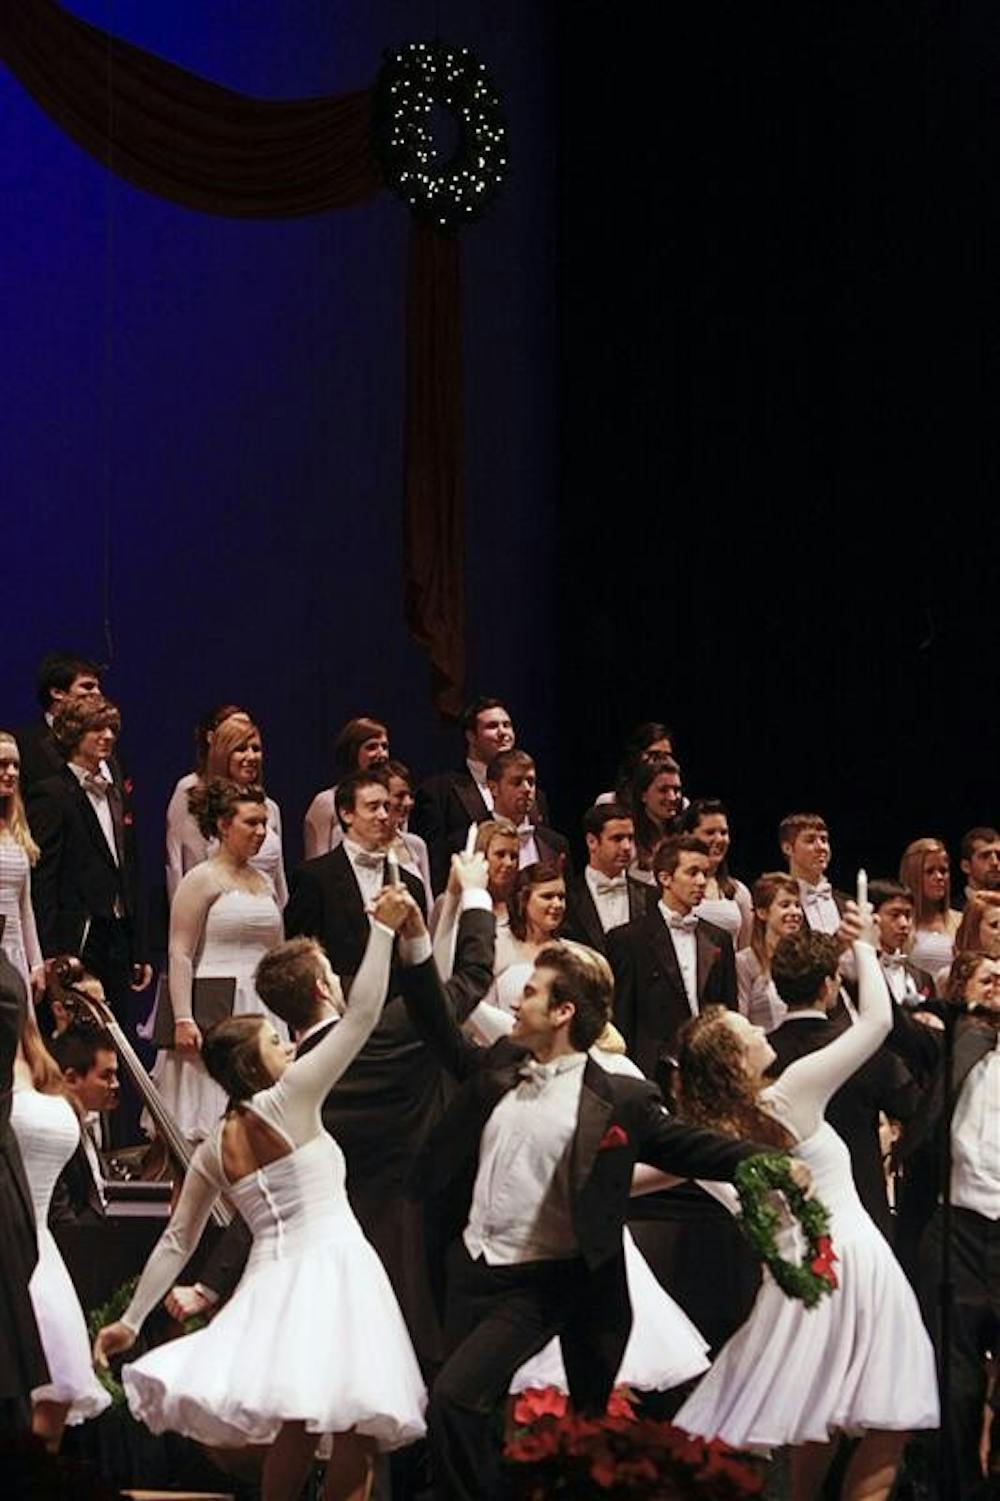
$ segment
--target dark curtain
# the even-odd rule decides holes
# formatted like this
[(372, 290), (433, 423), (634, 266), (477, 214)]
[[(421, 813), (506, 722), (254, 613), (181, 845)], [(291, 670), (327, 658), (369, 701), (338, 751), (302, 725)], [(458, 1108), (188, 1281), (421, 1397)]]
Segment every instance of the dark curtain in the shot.
[[(232, 217), (279, 218), (311, 214), (362, 203), (377, 194), (382, 183), (371, 140), (371, 90), (298, 101), (259, 100), (219, 87), (75, 18), (50, 0), (0, 0), (0, 56), (46, 114), (107, 168), (138, 187), (195, 210)], [(460, 434), (458, 243), (414, 222), (408, 275), (406, 461), (404, 490), (405, 608), (407, 623), (429, 653), (435, 702), (448, 715), (457, 713), (462, 698), (464, 669), (463, 536)]]

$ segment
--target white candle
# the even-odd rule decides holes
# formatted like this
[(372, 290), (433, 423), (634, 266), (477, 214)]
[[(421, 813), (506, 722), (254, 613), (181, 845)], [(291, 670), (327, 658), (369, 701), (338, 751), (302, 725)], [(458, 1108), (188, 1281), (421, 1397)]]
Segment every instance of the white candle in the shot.
[(465, 857), (471, 857), (475, 852), (476, 841), (478, 834), (478, 824), (473, 822), (469, 828), (464, 850)]
[(386, 866), (385, 875), (386, 884), (394, 886), (399, 884), (399, 869), (398, 860), (393, 850), (387, 850), (385, 865)]
[(857, 877), (857, 902), (859, 907), (863, 913), (868, 903), (868, 880), (866, 871), (863, 869), (859, 869)]

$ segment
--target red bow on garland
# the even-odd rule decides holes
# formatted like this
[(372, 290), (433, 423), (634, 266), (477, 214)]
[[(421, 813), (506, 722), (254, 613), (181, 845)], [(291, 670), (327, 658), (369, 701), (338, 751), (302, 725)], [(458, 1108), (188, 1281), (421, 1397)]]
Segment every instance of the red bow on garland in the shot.
[(830, 1236), (821, 1236), (817, 1241), (817, 1253), (810, 1265), (810, 1269), (814, 1274), (823, 1278), (833, 1288), (838, 1287), (838, 1280), (832, 1264), (838, 1260), (832, 1246), (832, 1242)]

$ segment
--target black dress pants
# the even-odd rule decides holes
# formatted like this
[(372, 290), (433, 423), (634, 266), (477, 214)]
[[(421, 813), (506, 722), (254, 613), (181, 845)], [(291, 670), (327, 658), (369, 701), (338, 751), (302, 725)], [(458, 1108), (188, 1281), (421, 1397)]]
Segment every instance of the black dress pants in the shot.
[[(987, 1495), (987, 1484), (982, 1475), (978, 1456), (987, 1381), (986, 1353), (1000, 1350), (1000, 1221), (991, 1220), (971, 1210), (954, 1207), (952, 1222), (952, 1281), (954, 1289), (950, 1359), (950, 1412), (942, 1412), (942, 1430), (948, 1422), (952, 1477), (949, 1501), (974, 1501)], [(939, 1208), (924, 1235), (920, 1248), (919, 1291), (925, 1320), (933, 1336), (941, 1360), (939, 1291), (942, 1251), (942, 1212)]]
[[(428, 1430), (435, 1476), (435, 1495), (442, 1501), (491, 1501), (500, 1491), (499, 1455), (494, 1432), (495, 1415), (505, 1399), (514, 1371), (575, 1319), (594, 1319), (593, 1279), (582, 1260), (541, 1261), (492, 1266), (480, 1258), (473, 1260), (460, 1240), (450, 1250), (445, 1335), (450, 1353), (433, 1387), (428, 1412)], [(593, 1402), (604, 1406), (614, 1373), (594, 1372)], [(579, 1406), (586, 1406), (589, 1394), (573, 1392)]]

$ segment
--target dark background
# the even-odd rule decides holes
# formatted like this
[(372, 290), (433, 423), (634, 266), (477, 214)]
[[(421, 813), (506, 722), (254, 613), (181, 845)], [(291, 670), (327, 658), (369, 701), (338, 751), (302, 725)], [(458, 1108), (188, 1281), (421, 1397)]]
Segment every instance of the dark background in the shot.
[[(660, 6), (465, 0), (423, 5), (389, 0), (73, 0), (72, 11), (226, 86), (273, 98), (342, 91), (371, 81), (384, 48), (440, 33), (481, 53), (507, 100), (513, 172), (496, 210), (462, 238), (471, 688), (506, 697), (565, 828), (612, 774), (619, 740), (638, 718), (663, 718), (675, 727), (689, 792), (725, 795), (735, 820), (734, 866), (746, 876), (775, 863), (774, 824), (791, 807), (818, 807), (830, 818), (840, 879), (862, 858), (873, 873), (893, 868), (907, 839), (998, 818), (992, 763), (997, 670), (992, 628), (998, 458), (996, 141), (1000, 130), (1000, 24), (991, 5), (939, 6), (896, 3)], [(396, 749), (421, 772), (450, 762), (455, 741), (430, 706), (424, 660), (402, 625), (400, 522), (405, 212), (388, 194), (366, 208), (296, 222), (251, 224), (195, 215), (114, 180), (54, 128), (10, 77), (0, 72), (0, 310), (7, 627), (1, 721), (30, 716), (33, 665), (45, 649), (68, 644), (110, 662), (106, 686), (121, 703), (150, 865), (159, 866), (163, 809), (174, 779), (189, 766), (192, 721), (213, 700), (247, 700), (265, 729), (268, 784), (284, 808), (288, 862), (298, 858), (301, 812), (327, 775), (331, 734), (353, 712), (384, 714)]]

